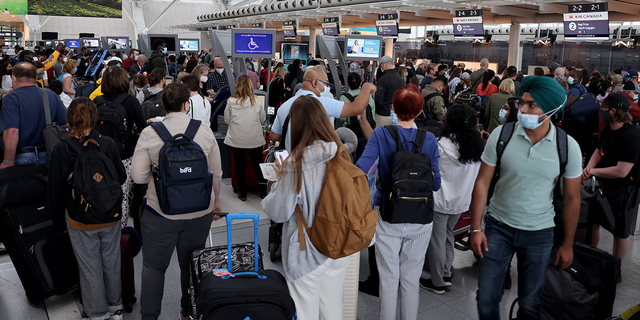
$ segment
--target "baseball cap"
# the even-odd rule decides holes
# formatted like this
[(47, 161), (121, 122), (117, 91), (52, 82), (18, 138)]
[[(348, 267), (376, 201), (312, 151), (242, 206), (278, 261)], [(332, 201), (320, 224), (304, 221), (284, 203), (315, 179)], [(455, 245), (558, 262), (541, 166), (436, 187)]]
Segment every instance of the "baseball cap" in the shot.
[(379, 62), (382, 63), (392, 63), (393, 61), (393, 60), (390, 56), (386, 56), (386, 55), (382, 57)]
[(554, 62), (552, 62), (548, 67), (550, 71), (554, 71), (556, 69), (560, 67), (560, 65), (558, 63)]
[(470, 74), (466, 72), (464, 72), (463, 74), (462, 72), (461, 78), (462, 80), (466, 80), (470, 78)]
[(617, 74), (612, 77), (612, 82), (615, 83), (622, 83), (623, 81), (623, 77), (621, 75)]
[(610, 93), (607, 97), (603, 102), (603, 106), (607, 106), (613, 108), (615, 108), (622, 111), (628, 112), (630, 108), (630, 103), (629, 101), (623, 94), (619, 93)]
[(625, 82), (623, 86), (623, 90), (635, 90), (636, 88), (633, 82), (629, 81), (627, 82)]
[(632, 69), (633, 70), (628, 70), (624, 77), (625, 80), (629, 80), (634, 78), (638, 78), (638, 73), (637, 71)]
[(123, 66), (122, 62), (117, 59), (111, 59), (107, 64), (107, 66), (114, 66), (114, 65), (119, 67), (123, 67)]

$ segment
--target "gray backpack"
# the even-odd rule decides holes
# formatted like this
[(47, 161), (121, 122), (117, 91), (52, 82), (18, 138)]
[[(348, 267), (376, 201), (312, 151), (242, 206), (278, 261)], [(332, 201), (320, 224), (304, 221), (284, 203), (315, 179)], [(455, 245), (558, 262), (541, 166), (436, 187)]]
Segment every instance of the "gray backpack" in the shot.
[(147, 119), (154, 118), (158, 116), (162, 116), (166, 115), (162, 103), (161, 92), (154, 94), (151, 93), (148, 88), (142, 90), (144, 96), (144, 100), (142, 105), (142, 109), (143, 113)]

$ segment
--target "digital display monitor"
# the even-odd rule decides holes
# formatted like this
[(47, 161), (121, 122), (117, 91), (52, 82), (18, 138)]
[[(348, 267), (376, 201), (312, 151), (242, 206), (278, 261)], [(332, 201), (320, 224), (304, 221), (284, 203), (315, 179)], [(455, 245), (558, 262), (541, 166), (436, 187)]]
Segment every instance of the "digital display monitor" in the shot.
[(83, 38), (82, 40), (81, 38), (82, 46), (82, 47), (93, 48), (101, 48), (101, 44), (100, 39), (96, 38)]
[(42, 32), (41, 35), (42, 40), (54, 40), (58, 39), (58, 32)]
[(155, 51), (154, 44), (156, 40), (161, 39), (165, 41), (167, 50), (167, 53), (177, 53), (179, 48), (179, 42), (177, 34), (149, 34), (149, 47), (151, 51), (149, 54), (154, 51)]
[(291, 64), (296, 59), (300, 59), (304, 66), (307, 62), (308, 50), (308, 44), (292, 43), (282, 43), (281, 48), (281, 56), (284, 61), (284, 64)]
[(381, 57), (382, 47), (382, 42), (383, 38), (379, 36), (346, 35), (345, 40), (345, 47), (344, 51), (346, 60), (356, 60), (365, 59), (376, 60)]
[(275, 58), (275, 29), (244, 29), (238, 28), (236, 29), (232, 29), (232, 57), (258, 58)]
[(199, 49), (199, 40), (195, 39), (180, 39), (179, 42), (180, 47), (180, 51), (190, 51), (197, 52)]
[(484, 39), (484, 33), (482, 16), (475, 16), (473, 17), (454, 17), (453, 19), (454, 39)]
[(609, 40), (609, 21), (608, 12), (602, 12), (567, 13), (563, 13), (564, 29), (564, 36), (565, 40)]
[(129, 41), (128, 37), (105, 37), (105, 40), (106, 48), (110, 50), (119, 51), (128, 51), (129, 49)]
[(77, 49), (81, 48), (80, 40), (65, 40), (66, 47), (73, 49)]
[(377, 35), (382, 36), (397, 36), (398, 34), (398, 25), (396, 20), (380, 20), (376, 22)]
[(324, 35), (333, 36), (338, 36), (339, 34), (338, 24), (334, 22), (330, 23), (323, 23), (322, 26), (323, 33)]
[(283, 33), (285, 38), (295, 38), (296, 36), (296, 31), (295, 26), (284, 26), (282, 27)]

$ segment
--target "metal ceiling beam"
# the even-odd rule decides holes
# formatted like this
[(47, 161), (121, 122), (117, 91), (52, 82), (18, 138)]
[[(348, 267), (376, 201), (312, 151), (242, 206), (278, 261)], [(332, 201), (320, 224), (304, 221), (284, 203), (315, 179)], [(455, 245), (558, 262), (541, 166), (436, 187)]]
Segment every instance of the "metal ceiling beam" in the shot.
[(640, 12), (640, 7), (639, 5), (624, 3), (616, 1), (609, 1), (608, 4), (608, 9), (611, 13), (611, 11), (623, 13), (628, 14), (638, 15)]
[(149, 25), (140, 33), (145, 34), (159, 22), (174, 6), (178, 4), (181, 0), (173, 0)]

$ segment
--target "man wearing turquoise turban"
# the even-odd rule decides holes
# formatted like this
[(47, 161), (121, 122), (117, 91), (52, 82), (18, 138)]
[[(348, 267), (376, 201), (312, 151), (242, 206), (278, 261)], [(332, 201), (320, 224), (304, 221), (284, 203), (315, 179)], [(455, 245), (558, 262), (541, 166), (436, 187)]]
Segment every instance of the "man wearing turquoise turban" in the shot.
[[(480, 320), (500, 319), (499, 310), (506, 275), (513, 253), (517, 254), (518, 269), (519, 302), (518, 319), (540, 319), (540, 302), (554, 238), (554, 210), (552, 196), (557, 179), (562, 178), (564, 185), (564, 230), (563, 243), (554, 259), (561, 271), (568, 267), (573, 259), (572, 244), (578, 220), (580, 204), (579, 189), (582, 165), (582, 156), (577, 142), (552, 124), (549, 119), (564, 107), (566, 96), (563, 89), (553, 78), (542, 76), (528, 76), (521, 83), (522, 98), (517, 101), (518, 113), (518, 122), (506, 124), (495, 129), (486, 144), (479, 173), (476, 180), (471, 203), (472, 220), (471, 227), (471, 247), (480, 257), (477, 303)], [(486, 211), (485, 230), (482, 229), (482, 219), (488, 195), (489, 187), (498, 165), (500, 175)], [(562, 168), (557, 142), (566, 143), (567, 164)], [(498, 144), (503, 153), (498, 155)]]

